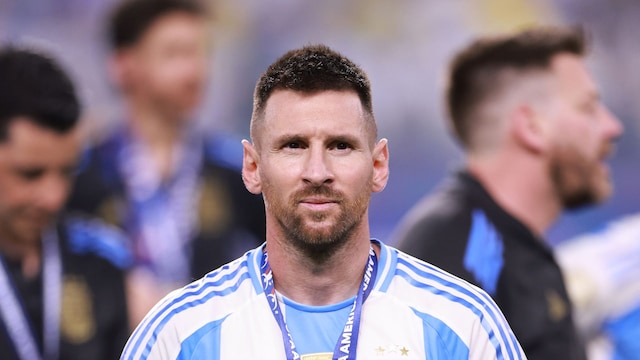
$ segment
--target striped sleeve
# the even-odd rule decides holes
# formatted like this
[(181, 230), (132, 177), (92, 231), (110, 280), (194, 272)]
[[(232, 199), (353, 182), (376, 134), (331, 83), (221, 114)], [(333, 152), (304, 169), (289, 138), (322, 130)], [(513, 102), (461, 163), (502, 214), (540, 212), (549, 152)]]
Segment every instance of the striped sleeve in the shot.
[(233, 294), (240, 289), (252, 286), (245, 259), (242, 261), (235, 261), (209, 274), (203, 278), (181, 289), (174, 291), (158, 303), (145, 317), (135, 330), (127, 343), (121, 356), (120, 360), (176, 359), (181, 352), (183, 341), (196, 332), (218, 318), (222, 319), (232, 312), (236, 303)]
[[(443, 321), (442, 326), (452, 330), (465, 344), (468, 349), (468, 359), (527, 359), (523, 351), (499, 308), (487, 293), (481, 289), (435, 267), (404, 254), (399, 253), (396, 273), (414, 288), (421, 290), (420, 295), (412, 305), (416, 313), (425, 314)], [(425, 290), (429, 294), (423, 302)]]

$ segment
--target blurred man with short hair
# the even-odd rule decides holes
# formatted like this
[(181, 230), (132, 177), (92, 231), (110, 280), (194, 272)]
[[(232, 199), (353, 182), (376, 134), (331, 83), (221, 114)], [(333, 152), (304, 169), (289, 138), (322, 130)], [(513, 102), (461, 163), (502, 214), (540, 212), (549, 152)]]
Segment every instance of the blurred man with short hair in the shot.
[(129, 334), (123, 268), (129, 265), (130, 257), (125, 249), (124, 236), (114, 229), (95, 220), (70, 216), (61, 211), (72, 185), (81, 147), (78, 122), (80, 107), (74, 88), (69, 78), (54, 60), (40, 53), (11, 47), (2, 47), (0, 51), (0, 328), (0, 353), (3, 359), (115, 359)]
[(600, 202), (609, 197), (613, 188), (605, 160), (613, 149), (612, 143), (622, 132), (621, 123), (602, 105), (598, 88), (584, 63), (586, 44), (581, 31), (566, 28), (542, 27), (503, 36), (480, 38), (459, 52), (451, 63), (447, 101), (452, 127), (466, 154), (465, 168), (455, 174), (440, 190), (426, 198), (408, 213), (398, 229), (398, 246), (409, 253), (455, 274), (485, 289), (499, 304), (529, 359), (584, 359), (584, 349), (573, 323), (570, 304), (561, 271), (543, 235), (563, 210)]
[(184, 0), (124, 0), (115, 7), (109, 19), (109, 38), (112, 49), (111, 75), (123, 98), (126, 115), (122, 124), (87, 153), (87, 162), (80, 174), (69, 205), (72, 209), (98, 215), (109, 222), (122, 227), (131, 239), (136, 264), (129, 276), (132, 322), (136, 324), (155, 302), (171, 290), (238, 256), (264, 240), (264, 212), (260, 197), (247, 193), (242, 184), (240, 170), (242, 151), (239, 139), (235, 144), (235, 158), (229, 159), (226, 138), (219, 141), (204, 133), (193, 121), (193, 112), (201, 101), (208, 76), (209, 56), (208, 11), (203, 2)]

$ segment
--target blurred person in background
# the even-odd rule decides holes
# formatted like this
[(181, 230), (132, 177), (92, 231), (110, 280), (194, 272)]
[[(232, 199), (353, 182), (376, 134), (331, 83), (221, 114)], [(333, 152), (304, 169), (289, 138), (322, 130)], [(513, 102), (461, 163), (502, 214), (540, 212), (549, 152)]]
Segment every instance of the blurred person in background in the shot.
[(396, 231), (399, 248), (482, 287), (494, 298), (504, 313), (529, 359), (585, 359), (584, 345), (575, 328), (570, 304), (561, 270), (543, 236), (563, 210), (600, 202), (609, 197), (612, 186), (605, 160), (612, 151), (612, 143), (623, 131), (621, 124), (601, 102), (598, 89), (584, 63), (586, 48), (584, 36), (579, 29), (542, 27), (502, 36), (480, 38), (459, 52), (451, 63), (447, 93), (447, 103), (452, 127), (466, 154), (464, 168), (453, 175), (440, 190), (426, 197), (407, 214)]
[(588, 343), (587, 349), (590, 360), (631, 360), (640, 358), (640, 214), (633, 214), (615, 221), (600, 230), (561, 242), (555, 249), (556, 256), (565, 276), (568, 293), (574, 304), (574, 316), (579, 329)]
[(200, 102), (206, 84), (209, 55), (208, 13), (202, 2), (179, 0), (132, 0), (122, 2), (114, 9), (109, 20), (109, 38), (113, 51), (110, 68), (114, 82), (122, 94), (126, 114), (122, 126), (88, 151), (69, 204), (71, 209), (93, 214), (123, 228), (131, 240), (135, 265), (128, 278), (132, 323), (136, 324), (152, 305), (169, 291), (234, 258), (263, 241), (265, 224), (264, 211), (260, 197), (246, 192), (242, 183), (239, 166), (241, 162), (242, 149), (238, 140), (236, 168), (229, 164), (228, 158), (215, 142), (201, 131), (192, 120), (194, 110)]
[(115, 359), (123, 346), (129, 332), (123, 267), (128, 265), (130, 258), (126, 251), (123, 234), (99, 221), (71, 216), (61, 211), (71, 188), (75, 169), (81, 153), (81, 142), (78, 123), (80, 107), (73, 84), (56, 62), (47, 56), (33, 51), (14, 47), (1, 47), (0, 52), (0, 329), (0, 352), (2, 359), (36, 360), (41, 359)]

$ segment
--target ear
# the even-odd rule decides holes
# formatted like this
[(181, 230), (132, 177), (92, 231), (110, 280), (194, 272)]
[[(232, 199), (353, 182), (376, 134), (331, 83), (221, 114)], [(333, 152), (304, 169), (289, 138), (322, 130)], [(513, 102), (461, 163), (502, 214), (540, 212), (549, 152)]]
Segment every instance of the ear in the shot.
[(385, 188), (388, 181), (389, 175), (389, 161), (388, 140), (383, 138), (375, 146), (373, 152), (373, 173), (372, 192), (380, 192)]
[(513, 137), (517, 143), (529, 151), (536, 153), (543, 153), (546, 147), (546, 141), (544, 125), (544, 120), (539, 112), (529, 105), (523, 104), (514, 110), (511, 117), (511, 130)]
[(259, 194), (262, 192), (262, 188), (259, 173), (258, 155), (255, 148), (247, 139), (242, 140), (243, 150), (243, 155), (242, 178), (246, 188), (250, 192), (254, 194)]
[(133, 55), (132, 50), (128, 49), (120, 49), (115, 52), (108, 60), (108, 71), (111, 81), (119, 88), (123, 89), (127, 87), (127, 80), (131, 75), (131, 67), (135, 62), (131, 59)]

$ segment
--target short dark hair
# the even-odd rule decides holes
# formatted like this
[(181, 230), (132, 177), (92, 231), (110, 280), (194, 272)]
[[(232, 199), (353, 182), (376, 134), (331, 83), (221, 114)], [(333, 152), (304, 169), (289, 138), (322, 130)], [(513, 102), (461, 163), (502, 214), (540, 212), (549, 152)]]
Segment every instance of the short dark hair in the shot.
[(120, 49), (136, 44), (153, 23), (161, 17), (170, 13), (176, 12), (180, 12), (192, 15), (198, 17), (205, 17), (207, 13), (205, 6), (200, 2), (193, 0), (122, 0), (114, 9), (109, 19), (108, 26), (108, 39), (111, 46), (115, 49)]
[(275, 90), (291, 90), (306, 93), (312, 93), (331, 90), (340, 91), (354, 91), (360, 99), (366, 119), (367, 124), (372, 132), (374, 142), (377, 135), (377, 128), (373, 114), (370, 82), (365, 72), (348, 58), (324, 45), (310, 45), (302, 48), (289, 51), (273, 63), (261, 76), (255, 87), (253, 102), (253, 111), (251, 125), (251, 133), (253, 138), (257, 126), (263, 116), (267, 100)]
[(450, 65), (446, 98), (450, 121), (454, 131), (464, 146), (468, 147), (473, 129), (473, 115), (484, 101), (502, 90), (496, 80), (502, 72), (513, 70), (523, 73), (530, 70), (547, 70), (551, 60), (557, 54), (566, 53), (583, 56), (586, 51), (586, 38), (581, 28), (575, 27), (535, 27), (514, 34), (480, 38), (473, 42), (454, 57)]
[(75, 126), (80, 114), (80, 105), (73, 85), (69, 77), (53, 59), (46, 55), (30, 50), (8, 46), (0, 49), (0, 141), (6, 140), (9, 125), (17, 117), (24, 116), (38, 125), (64, 134)]

